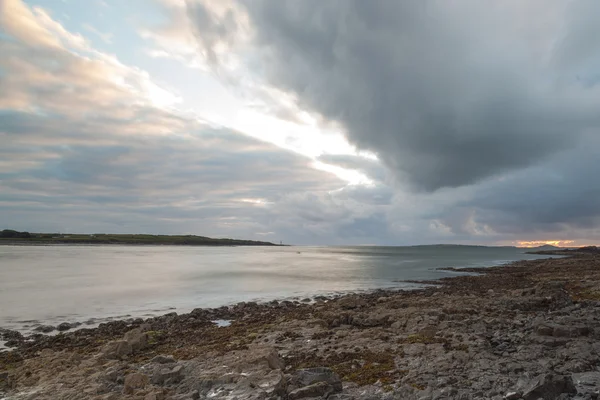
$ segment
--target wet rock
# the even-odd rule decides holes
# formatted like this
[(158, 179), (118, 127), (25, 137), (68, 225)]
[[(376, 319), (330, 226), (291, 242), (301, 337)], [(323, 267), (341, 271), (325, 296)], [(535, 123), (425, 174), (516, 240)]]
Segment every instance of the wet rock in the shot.
[(67, 331), (71, 329), (75, 328), (81, 325), (80, 323), (73, 323), (63, 322), (56, 327), (57, 330), (61, 332)]
[(525, 400), (537, 400), (542, 397), (545, 400), (553, 400), (558, 398), (562, 394), (573, 394), (577, 392), (573, 380), (570, 376), (551, 374), (546, 374), (544, 375), (539, 375), (528, 383), (524, 388), (522, 398)]
[(10, 341), (16, 341), (18, 342), (24, 340), (23, 336), (20, 332), (7, 329), (0, 328), (0, 338), (1, 340)]
[(49, 325), (42, 325), (35, 328), (34, 331), (44, 333), (48, 333), (53, 331), (57, 329), (53, 326)]
[(143, 374), (139, 373), (133, 373), (126, 376), (125, 378), (123, 392), (125, 394), (133, 394), (137, 389), (141, 389), (145, 388), (149, 381), (147, 376)]

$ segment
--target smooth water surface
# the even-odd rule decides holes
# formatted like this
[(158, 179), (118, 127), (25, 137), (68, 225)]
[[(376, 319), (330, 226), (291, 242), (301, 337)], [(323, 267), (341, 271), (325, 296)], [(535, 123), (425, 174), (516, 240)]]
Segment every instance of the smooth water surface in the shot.
[(205, 247), (171, 246), (0, 246), (0, 327), (12, 329), (29, 330), (40, 324), (56, 325), (61, 322), (87, 321), (91, 324), (115, 318), (161, 315), (169, 311), (186, 312), (197, 307), (214, 307), (243, 301), (309, 297), (315, 295), (367, 290), (377, 288), (409, 288), (415, 285), (397, 281), (439, 278), (449, 273), (435, 269), (444, 267), (493, 266), (513, 260), (539, 258), (514, 248), (495, 248), (456, 246), (380, 247)]

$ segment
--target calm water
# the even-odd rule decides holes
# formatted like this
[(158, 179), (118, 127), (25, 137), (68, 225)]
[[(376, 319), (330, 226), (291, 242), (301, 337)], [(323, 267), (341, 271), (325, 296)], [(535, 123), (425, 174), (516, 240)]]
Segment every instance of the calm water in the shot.
[(41, 323), (55, 325), (61, 322), (85, 321), (95, 317), (98, 323), (107, 319), (157, 315), (172, 311), (185, 312), (197, 307), (214, 307), (241, 301), (307, 297), (317, 295), (382, 288), (408, 288), (414, 286), (397, 280), (440, 278), (449, 274), (435, 269), (441, 267), (490, 266), (514, 260), (536, 258), (516, 249), (449, 246), (394, 247), (214, 247), (137, 246), (0, 246), (0, 327), (23, 330), (29, 330)]

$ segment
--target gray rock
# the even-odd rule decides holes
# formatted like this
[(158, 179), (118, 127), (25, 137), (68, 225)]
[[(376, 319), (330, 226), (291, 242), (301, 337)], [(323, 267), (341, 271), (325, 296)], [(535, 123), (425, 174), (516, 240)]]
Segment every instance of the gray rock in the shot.
[(288, 398), (291, 400), (310, 398), (316, 398), (325, 397), (334, 392), (334, 388), (326, 382), (322, 381), (323, 382), (318, 382), (308, 386), (302, 387), (292, 391), (288, 394)]
[(137, 352), (144, 349), (148, 347), (148, 338), (147, 334), (143, 332), (140, 328), (135, 328), (125, 334), (124, 339), (126, 341), (131, 345), (133, 352)]
[(112, 359), (119, 359), (125, 356), (132, 355), (132, 347), (128, 342), (124, 340), (118, 341), (113, 341), (106, 344), (101, 351), (101, 353), (105, 358)]
[(546, 374), (544, 375), (540, 375), (530, 381), (523, 392), (522, 398), (525, 400), (535, 400), (542, 398), (545, 400), (553, 400), (558, 398), (562, 394), (573, 394), (577, 392), (573, 380), (570, 376), (551, 374)]
[(177, 383), (183, 380), (184, 375), (183, 372), (183, 365), (177, 365), (172, 368), (162, 368), (154, 373), (152, 377), (152, 383), (158, 385), (167, 385)]
[(288, 385), (288, 390), (293, 391), (300, 388), (313, 385), (316, 383), (323, 382), (331, 386), (331, 393), (337, 393), (342, 391), (342, 382), (338, 375), (329, 368), (321, 367), (311, 368), (299, 370), (290, 378)]
[(521, 394), (518, 392), (509, 392), (502, 398), (505, 400), (517, 400), (521, 398)]
[(584, 397), (588, 396), (591, 398), (595, 398), (599, 397), (600, 393), (600, 372), (596, 371), (589, 371), (591, 372), (575, 373), (571, 375), (578, 393)]

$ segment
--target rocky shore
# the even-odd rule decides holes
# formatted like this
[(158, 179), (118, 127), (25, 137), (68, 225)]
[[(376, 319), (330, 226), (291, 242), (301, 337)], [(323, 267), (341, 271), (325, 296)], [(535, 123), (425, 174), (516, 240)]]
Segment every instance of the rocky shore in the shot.
[[(142, 400), (193, 399), (502, 399), (598, 399), (600, 389), (600, 253), (589, 251), (574, 253), (567, 258), (515, 262), (509, 266), (468, 270), (479, 275), (450, 277), (436, 282), (437, 286), (409, 292), (384, 291), (305, 302), (246, 303), (215, 309), (198, 309), (184, 315), (171, 314), (146, 320), (110, 322), (95, 329), (82, 329), (50, 336), (40, 334), (25, 338), (17, 332), (0, 331), (0, 339), (14, 347), (12, 351), (0, 353), (0, 399), (138, 399)], [(229, 326), (217, 326), (216, 320), (232, 321)]]

